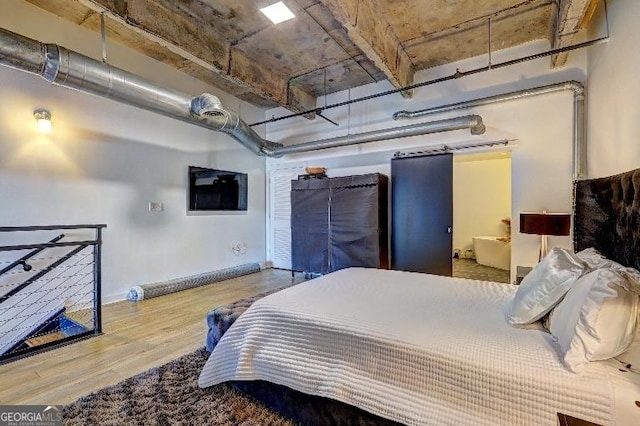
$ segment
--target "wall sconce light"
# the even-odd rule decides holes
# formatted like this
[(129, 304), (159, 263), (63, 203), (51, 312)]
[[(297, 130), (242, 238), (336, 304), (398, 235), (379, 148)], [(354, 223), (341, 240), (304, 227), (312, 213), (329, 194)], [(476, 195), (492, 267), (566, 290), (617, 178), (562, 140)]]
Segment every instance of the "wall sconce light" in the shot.
[(40, 133), (44, 133), (48, 134), (52, 132), (51, 114), (48, 110), (42, 109), (38, 109), (34, 111), (34, 116), (37, 122), (37, 128)]
[(541, 213), (520, 213), (520, 233), (541, 235), (541, 244), (539, 258), (540, 261), (548, 254), (547, 235), (558, 236), (566, 236), (570, 235), (570, 221), (571, 215), (567, 213), (548, 213), (544, 211)]

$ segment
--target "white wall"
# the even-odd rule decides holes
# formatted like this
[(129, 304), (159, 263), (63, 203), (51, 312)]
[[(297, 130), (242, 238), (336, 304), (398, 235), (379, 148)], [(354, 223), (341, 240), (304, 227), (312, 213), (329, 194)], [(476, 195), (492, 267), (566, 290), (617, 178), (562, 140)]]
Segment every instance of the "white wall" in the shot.
[[(219, 269), (244, 263), (265, 261), (265, 159), (254, 155), (227, 136), (108, 100), (52, 85), (41, 78), (0, 66), (0, 223), (4, 226), (93, 223), (105, 223), (102, 270), (104, 299), (108, 301), (124, 297), (131, 286)], [(249, 208), (246, 214), (212, 214), (188, 216), (186, 210), (187, 165), (206, 166), (249, 173)], [(3, 0), (0, 4), (0, 27), (43, 41), (56, 43), (96, 58), (101, 57), (100, 35), (72, 25), (30, 4), (16, 0)], [(157, 82), (194, 95), (207, 91), (218, 95), (227, 108), (238, 111), (247, 122), (263, 119), (264, 112), (167, 66), (114, 43), (108, 43), (109, 62)], [(53, 116), (53, 134), (45, 136), (36, 133), (33, 112), (38, 107), (48, 108)], [(164, 202), (165, 212), (148, 213), (149, 201)], [(236, 257), (230, 247), (237, 243), (246, 243), (247, 253)]]
[[(518, 219), (520, 211), (570, 212), (572, 207), (572, 138), (573, 96), (569, 91), (517, 100), (455, 112), (445, 113), (410, 121), (393, 121), (391, 115), (398, 110), (415, 110), (568, 80), (585, 81), (586, 51), (576, 51), (571, 54), (567, 66), (552, 71), (549, 58), (541, 59), (416, 89), (413, 98), (406, 99), (397, 94), (338, 108), (326, 110), (324, 114), (341, 125), (336, 127), (319, 118), (313, 121), (297, 118), (272, 123), (267, 126), (268, 139), (289, 144), (427, 121), (474, 113), (482, 115), (488, 131), (482, 136), (471, 136), (468, 131), (455, 131), (302, 154), (291, 155), (279, 160), (267, 159), (267, 167), (275, 167), (279, 164), (295, 161), (310, 165), (348, 169), (351, 164), (361, 167), (373, 165), (381, 171), (388, 170), (389, 160), (395, 151), (474, 141), (513, 140), (512, 157), (512, 196), (511, 215), (514, 219), (512, 250), (512, 272), (516, 265), (532, 265), (537, 262), (539, 238), (518, 233)], [(464, 71), (487, 65), (485, 56), (419, 72), (415, 81), (425, 81), (453, 74), (457, 68)], [(328, 104), (382, 92), (391, 88), (388, 83), (382, 82), (331, 95), (327, 99)], [(493, 54), (493, 64), (549, 49), (548, 43), (538, 42)], [(550, 245), (571, 247), (570, 237), (550, 237)], [(287, 114), (282, 108), (266, 112), (268, 117)], [(319, 105), (324, 105), (324, 99), (319, 99)]]
[(511, 158), (489, 158), (479, 157), (475, 154), (455, 156), (453, 166), (453, 183), (454, 187), (453, 206), (453, 248), (459, 250), (462, 255), (469, 249), (473, 249), (473, 237), (482, 236), (490, 236), (501, 237), (506, 234), (507, 228), (500, 220), (511, 217)]
[[(593, 177), (601, 177), (620, 173), (640, 167), (640, 80), (638, 72), (640, 68), (640, 9), (640, 2), (631, 0), (610, 1), (608, 9), (609, 15), (610, 38), (607, 43), (590, 47), (588, 55), (588, 98), (589, 174)], [(600, 6), (590, 31), (590, 37), (597, 37), (606, 33), (604, 11)]]

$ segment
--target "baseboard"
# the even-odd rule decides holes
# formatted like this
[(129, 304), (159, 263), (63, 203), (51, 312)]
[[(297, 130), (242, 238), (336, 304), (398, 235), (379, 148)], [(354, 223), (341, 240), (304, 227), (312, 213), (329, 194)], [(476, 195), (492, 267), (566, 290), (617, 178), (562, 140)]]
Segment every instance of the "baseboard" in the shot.
[(115, 294), (108, 295), (106, 296), (102, 296), (102, 305), (105, 305), (114, 303), (127, 300), (126, 298), (127, 294), (128, 293), (117, 293)]

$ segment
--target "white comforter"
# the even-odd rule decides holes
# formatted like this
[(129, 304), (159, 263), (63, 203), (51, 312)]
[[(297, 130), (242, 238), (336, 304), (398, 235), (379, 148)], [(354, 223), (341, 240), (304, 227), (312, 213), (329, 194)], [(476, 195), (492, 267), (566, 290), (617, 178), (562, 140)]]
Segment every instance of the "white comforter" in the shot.
[(516, 290), (515, 286), (405, 272), (352, 268), (328, 275), (268, 296), (254, 303), (225, 334), (207, 362), (199, 378), (199, 386), (205, 387), (231, 380), (266, 380), (309, 394), (332, 398), (361, 408), (380, 416), (411, 425), (557, 425), (556, 413), (560, 412), (605, 425), (613, 424), (613, 392), (603, 365), (594, 363), (578, 376), (562, 367), (550, 334), (538, 329), (516, 329), (506, 324), (503, 308)]

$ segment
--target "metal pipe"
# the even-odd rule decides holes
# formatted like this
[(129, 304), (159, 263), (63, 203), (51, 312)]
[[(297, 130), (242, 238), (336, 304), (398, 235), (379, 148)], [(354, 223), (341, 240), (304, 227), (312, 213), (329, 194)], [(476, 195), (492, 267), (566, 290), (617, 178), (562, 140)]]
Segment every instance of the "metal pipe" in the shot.
[(100, 15), (100, 23), (101, 35), (102, 57), (102, 61), (103, 63), (107, 63), (106, 42), (106, 33), (105, 18), (105, 14), (103, 11)]
[(274, 149), (282, 145), (262, 138), (252, 129), (234, 112), (223, 109), (221, 103), (217, 97), (207, 93), (201, 95), (190, 100), (190, 110), (193, 115), (202, 119), (207, 125), (207, 127), (220, 132), (226, 133), (233, 137), (244, 146), (257, 155), (266, 155), (267, 151)]
[(0, 28), (0, 64), (16, 69), (32, 73), (39, 74), (44, 70), (46, 61), (44, 49), (44, 45), (37, 41), (8, 31)]
[(568, 90), (572, 91), (574, 96), (573, 115), (573, 167), (575, 179), (585, 179), (587, 175), (587, 145), (585, 129), (585, 89), (581, 82), (574, 81), (558, 83), (481, 98), (415, 111), (399, 111), (393, 114), (394, 120), (414, 118), (440, 113), (459, 110), (534, 96)]
[(505, 140), (493, 141), (488, 141), (458, 145), (443, 145), (439, 148), (418, 151), (404, 152), (399, 151), (394, 154), (393, 158), (403, 158), (438, 154), (445, 153), (449, 153), (453, 151), (477, 148), (486, 147), (492, 147), (499, 145), (508, 146), (512, 140), (504, 139)]
[(45, 44), (46, 63), (45, 69), (41, 76), (52, 83), (110, 99), (186, 121), (193, 121), (190, 108), (191, 104), (191, 97), (180, 92), (159, 86), (136, 75), (93, 59), (81, 54), (53, 44)]
[(330, 109), (374, 99), (435, 84), (457, 79), (464, 77), (514, 65), (582, 48), (605, 42), (609, 39), (609, 35), (591, 40), (572, 45), (558, 48), (503, 62), (465, 71), (458, 70), (453, 74), (414, 84), (349, 100), (340, 102), (325, 106), (277, 117), (273, 117), (266, 120), (250, 124), (250, 126), (254, 126), (274, 122)]
[(0, 64), (38, 75), (55, 84), (111, 99), (216, 131), (227, 133), (253, 152), (262, 155), (264, 148), (272, 149), (280, 145), (264, 139), (244, 123), (235, 112), (220, 109), (221, 114), (200, 114), (192, 108), (203, 95), (195, 98), (181, 92), (158, 85), (131, 73), (54, 44), (44, 44), (4, 29), (0, 29)]
[(488, 68), (491, 69), (492, 61), (492, 29), (491, 16), (489, 16), (488, 19)]
[(584, 89), (582, 86), (581, 90), (574, 90), (573, 121), (573, 157), (574, 179), (579, 180), (588, 178), (588, 173), (587, 158), (588, 158), (587, 141), (585, 127), (586, 118), (585, 117), (585, 110), (584, 106), (585, 102), (585, 96)]
[(345, 136), (284, 147), (280, 144), (262, 138), (234, 112), (225, 110), (215, 96), (208, 94), (193, 97), (177, 91), (160, 86), (131, 73), (54, 44), (44, 44), (0, 28), (0, 64), (36, 74), (55, 84), (111, 99), (216, 131), (228, 134), (257, 155), (280, 156), (290, 153), (302, 152), (445, 131), (469, 128), (472, 134), (482, 134), (485, 130), (480, 116), (470, 116)]
[(318, 150), (365, 143), (434, 133), (454, 130), (469, 129), (473, 135), (479, 135), (485, 133), (485, 127), (479, 115), (469, 115), (465, 116), (399, 127), (343, 136), (299, 144), (275, 148), (270, 154), (273, 155), (280, 155)]

